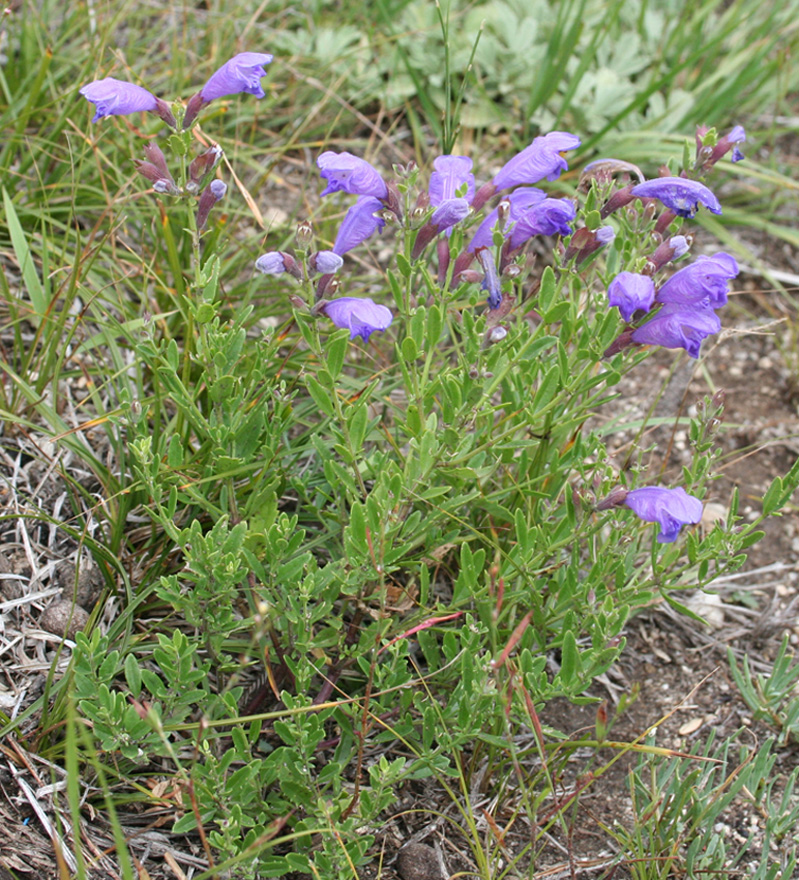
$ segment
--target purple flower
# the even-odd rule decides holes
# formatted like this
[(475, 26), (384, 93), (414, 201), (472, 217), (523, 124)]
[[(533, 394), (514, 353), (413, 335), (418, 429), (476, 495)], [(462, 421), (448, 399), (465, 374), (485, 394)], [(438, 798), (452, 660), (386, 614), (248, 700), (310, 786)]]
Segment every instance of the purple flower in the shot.
[(660, 532), (657, 537), (659, 543), (669, 543), (675, 541), (682, 526), (686, 524), (694, 524), (702, 521), (703, 507), (701, 500), (686, 493), (683, 488), (670, 489), (659, 487), (645, 487), (628, 492), (624, 503), (641, 519), (648, 522), (657, 522), (660, 526)]
[(385, 220), (377, 214), (382, 211), (383, 206), (379, 199), (372, 196), (363, 196), (349, 209), (341, 224), (332, 251), (337, 254), (341, 255), (353, 249), (372, 235), (376, 230), (382, 230), (385, 225)]
[(310, 262), (313, 269), (318, 272), (324, 274), (334, 274), (343, 266), (343, 260), (340, 255), (330, 250), (324, 250), (317, 252), (310, 257)]
[(470, 158), (462, 156), (439, 156), (433, 163), (435, 170), (430, 177), (429, 188), (430, 204), (436, 207), (448, 200), (455, 198), (459, 190), (466, 184), (465, 200), (470, 204), (474, 196), (475, 188), (475, 179), (471, 171), (473, 164)]
[(350, 340), (360, 335), (367, 342), (370, 334), (376, 331), (385, 331), (391, 324), (393, 316), (390, 310), (385, 306), (378, 304), (367, 298), (343, 297), (324, 303), (323, 310), (336, 326), (350, 331)]
[(490, 248), (486, 247), (480, 247), (474, 252), (483, 269), (484, 273), (484, 279), (480, 288), (488, 292), (488, 296), (487, 300), (490, 309), (498, 309), (502, 301), (501, 286), (493, 254)]
[(261, 86), (261, 78), (266, 76), (265, 66), (272, 62), (273, 58), (272, 54), (245, 52), (236, 55), (220, 67), (208, 80), (200, 91), (203, 103), (207, 103), (215, 99), (234, 94), (245, 93), (251, 94), (263, 99), (265, 93)]
[(158, 99), (146, 89), (137, 85), (110, 77), (92, 82), (82, 87), (80, 92), (87, 100), (95, 105), (96, 113), (91, 122), (96, 122), (103, 117), (113, 115), (124, 115), (144, 111), (157, 111)]
[(677, 303), (670, 303), (665, 305), (648, 321), (633, 331), (631, 335), (631, 341), (637, 344), (649, 344), (658, 345), (668, 348), (684, 348), (691, 357), (698, 358), (701, 341), (708, 336), (718, 332), (721, 328), (721, 322), (712, 308), (681, 305)]
[(323, 196), (339, 191), (362, 196), (373, 196), (380, 199), (386, 198), (388, 194), (388, 187), (377, 170), (367, 161), (348, 152), (338, 153), (327, 150), (318, 157), (317, 162), (322, 178), (327, 179), (327, 186), (321, 194)]
[(451, 198), (442, 202), (432, 215), (430, 221), (435, 228), (439, 232), (449, 229), (469, 216), (470, 210), (469, 201), (465, 198)]
[(728, 254), (721, 252), (711, 257), (700, 256), (691, 264), (675, 273), (657, 292), (657, 301), (664, 303), (675, 303), (683, 305), (703, 305), (716, 309), (725, 305), (727, 301), (728, 281), (738, 275), (738, 266), (734, 258)]
[[(515, 190), (501, 200), (509, 206), (506, 213), (507, 220), (503, 232), (507, 231), (509, 225), (518, 221), (523, 217), (524, 213), (534, 206), (546, 200), (546, 192), (534, 187), (528, 187)], [(493, 245), (493, 230), (499, 219), (499, 208), (495, 208), (484, 220), (478, 228), (467, 249), (470, 252), (475, 252), (478, 247), (489, 247)]]
[(529, 209), (514, 226), (510, 234), (509, 246), (512, 251), (520, 247), (535, 235), (569, 235), (572, 231), (570, 224), (575, 218), (576, 212), (574, 204), (568, 199), (553, 199), (547, 198)]
[(580, 146), (581, 140), (571, 133), (557, 131), (535, 138), (531, 144), (506, 163), (491, 181), (496, 190), (500, 190), (515, 186), (534, 183), (543, 179), (554, 180), (568, 167), (566, 160), (560, 155), (561, 151), (571, 150)]
[(637, 310), (649, 311), (655, 301), (655, 290), (654, 283), (650, 277), (636, 273), (628, 272), (622, 272), (613, 279), (608, 288), (608, 299), (609, 305), (618, 307), (622, 317), (626, 321), (630, 321)]
[(720, 203), (710, 189), (700, 182), (680, 177), (664, 177), (646, 181), (637, 185), (631, 191), (632, 196), (639, 198), (653, 198), (658, 199), (668, 208), (681, 217), (690, 218), (694, 216), (700, 203), (713, 213), (722, 214)]

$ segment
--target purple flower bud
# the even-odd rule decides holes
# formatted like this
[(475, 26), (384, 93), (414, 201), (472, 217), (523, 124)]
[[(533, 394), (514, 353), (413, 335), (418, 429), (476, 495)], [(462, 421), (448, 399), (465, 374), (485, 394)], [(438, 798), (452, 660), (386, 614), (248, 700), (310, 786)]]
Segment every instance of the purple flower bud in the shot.
[(677, 235), (670, 238), (660, 243), (654, 252), (649, 257), (643, 273), (653, 275), (668, 263), (681, 257), (687, 253), (690, 247), (691, 240), (685, 236)]
[(148, 111), (156, 112), (158, 108), (158, 99), (146, 89), (137, 85), (110, 77), (92, 82), (82, 87), (80, 92), (87, 100), (95, 105), (96, 112), (91, 122), (96, 122), (103, 117), (111, 115), (124, 115), (137, 112)]
[(623, 505), (628, 494), (628, 490), (622, 487), (615, 487), (606, 498), (596, 504), (596, 510), (602, 511), (618, 507)]
[(697, 151), (697, 158), (695, 167), (703, 172), (707, 172), (732, 149), (731, 161), (735, 163), (745, 158), (737, 145), (746, 141), (746, 134), (744, 128), (738, 124), (728, 134), (720, 138), (715, 145), (709, 144), (705, 145), (704, 140), (708, 133), (708, 129), (705, 125), (698, 127), (696, 135)]
[(173, 180), (166, 163), (166, 159), (163, 152), (155, 141), (147, 141), (143, 148), (147, 161), (153, 164), (159, 171), (162, 178)]
[(618, 307), (622, 317), (626, 321), (631, 321), (634, 314), (637, 310), (649, 311), (655, 301), (655, 290), (654, 283), (650, 277), (632, 272), (622, 272), (613, 279), (608, 288), (608, 299), (609, 305)]
[(337, 254), (342, 255), (359, 245), (373, 234), (376, 230), (382, 230), (385, 225), (385, 220), (377, 213), (383, 210), (383, 206), (378, 198), (371, 196), (363, 196), (348, 210), (340, 227), (332, 251)]
[(649, 321), (632, 331), (631, 340), (637, 344), (659, 345), (668, 348), (684, 348), (691, 357), (698, 358), (701, 342), (705, 338), (721, 330), (721, 323), (714, 310), (709, 307), (688, 306), (675, 303), (665, 304)]
[(376, 331), (385, 331), (390, 325), (393, 319), (391, 311), (385, 306), (378, 304), (367, 298), (342, 297), (323, 304), (322, 309), (337, 327), (350, 330), (350, 340), (360, 335), (367, 342), (370, 334)]
[(367, 161), (348, 152), (338, 153), (327, 150), (318, 157), (317, 162), (321, 175), (327, 182), (327, 186), (321, 194), (323, 196), (339, 191), (362, 196), (372, 196), (382, 200), (388, 196), (388, 187), (376, 169)]
[(728, 281), (738, 275), (738, 265), (731, 255), (721, 252), (711, 257), (700, 256), (691, 264), (675, 273), (657, 292), (657, 301), (663, 303), (676, 303), (684, 306), (691, 305), (709, 306), (714, 309), (724, 306), (727, 302)]
[(343, 258), (332, 250), (324, 250), (317, 252), (310, 257), (309, 262), (312, 268), (316, 271), (323, 274), (334, 274), (343, 266)]
[(152, 183), (153, 188), (156, 192), (163, 193), (177, 194), (178, 190), (167, 170), (166, 177), (162, 170), (152, 163), (134, 159), (136, 170)]
[(300, 280), (302, 279), (302, 271), (299, 265), (293, 256), (287, 252), (275, 251), (277, 252), (268, 252), (264, 254), (256, 260), (255, 265), (256, 269), (264, 274), (273, 275), (278, 275), (285, 272)]
[(700, 203), (713, 213), (721, 215), (722, 211), (719, 201), (709, 188), (698, 181), (680, 177), (664, 177), (647, 181), (632, 188), (632, 195), (637, 198), (654, 198), (659, 200), (678, 215), (685, 218), (690, 218), (694, 216)]
[(267, 252), (258, 258), (255, 263), (255, 267), (264, 274), (277, 275), (286, 272), (285, 258), (283, 252)]
[(501, 286), (493, 254), (490, 248), (486, 247), (481, 247), (476, 249), (475, 254), (483, 269), (484, 273), (484, 277), (481, 289), (486, 290), (488, 294), (488, 304), (490, 309), (497, 309), (501, 305), (502, 299)]
[(227, 185), (219, 179), (214, 179), (203, 191), (198, 202), (197, 219), (197, 228), (200, 232), (204, 227), (207, 221), (210, 211), (214, 204), (223, 198), (227, 190)]
[(509, 161), (491, 181), (496, 190), (500, 190), (515, 186), (535, 183), (543, 179), (554, 180), (568, 167), (566, 160), (559, 154), (563, 151), (571, 150), (580, 146), (581, 140), (571, 133), (555, 131), (534, 139), (532, 143)]
[(623, 207), (629, 204), (634, 200), (634, 196), (632, 195), (633, 185), (630, 184), (612, 193), (605, 205), (601, 209), (600, 214), (601, 218), (605, 219), (611, 214)]
[(238, 54), (221, 66), (208, 80), (199, 92), (204, 103), (226, 96), (242, 93), (251, 94), (259, 98), (263, 98), (265, 93), (261, 85), (261, 80), (266, 74), (265, 66), (271, 63), (274, 58), (271, 54), (248, 52)]
[(659, 487), (644, 487), (628, 492), (624, 504), (631, 509), (638, 517), (647, 522), (654, 522), (660, 524), (660, 532), (657, 537), (659, 543), (668, 543), (675, 541), (683, 525), (700, 523), (704, 509), (701, 500), (685, 492), (683, 488), (670, 489)]
[(434, 206), (438, 206), (448, 200), (456, 198), (458, 191), (462, 189), (465, 183), (467, 189), (464, 197), (469, 205), (474, 197), (475, 187), (475, 179), (471, 171), (473, 164), (471, 159), (463, 156), (440, 156), (433, 161), (435, 171), (430, 175), (429, 191), (430, 203)]

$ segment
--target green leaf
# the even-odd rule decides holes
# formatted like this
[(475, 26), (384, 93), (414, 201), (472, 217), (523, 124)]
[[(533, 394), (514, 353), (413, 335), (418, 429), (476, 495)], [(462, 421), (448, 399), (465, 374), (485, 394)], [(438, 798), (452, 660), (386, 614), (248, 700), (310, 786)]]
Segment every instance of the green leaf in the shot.
[(335, 410), (329, 391), (314, 377), (310, 375), (306, 375), (305, 379), (308, 390), (313, 400), (322, 412), (331, 417), (335, 414)]
[(124, 665), (124, 673), (126, 681), (133, 697), (138, 698), (141, 692), (142, 680), (139, 664), (134, 653), (129, 653), (126, 658)]
[(27, 239), (18, 218), (13, 202), (5, 188), (3, 188), (3, 196), (6, 220), (14, 251), (20, 270), (25, 289), (30, 299), (33, 312), (31, 316), (31, 322), (37, 327), (46, 316), (48, 309), (48, 298), (39, 277)]
[(556, 281), (554, 272), (551, 266), (547, 266), (544, 270), (542, 274), (538, 295), (538, 309), (543, 315), (552, 307), (556, 293)]
[(328, 339), (325, 350), (326, 354), (327, 368), (329, 374), (333, 380), (337, 379), (342, 370), (345, 357), (349, 347), (349, 333), (346, 329), (342, 331), (334, 334)]

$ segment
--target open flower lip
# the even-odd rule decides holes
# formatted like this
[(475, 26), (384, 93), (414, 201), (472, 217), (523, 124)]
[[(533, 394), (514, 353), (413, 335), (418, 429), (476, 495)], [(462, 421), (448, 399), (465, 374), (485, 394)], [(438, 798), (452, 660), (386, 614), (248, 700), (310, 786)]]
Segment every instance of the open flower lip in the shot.
[(667, 348), (683, 348), (692, 358), (698, 358), (702, 340), (720, 331), (721, 323), (715, 311), (710, 306), (700, 307), (670, 303), (662, 306), (655, 316), (631, 332), (631, 341), (637, 344), (658, 345)]
[(655, 300), (655, 286), (651, 277), (636, 273), (626, 271), (620, 273), (613, 279), (608, 287), (608, 301), (610, 306), (619, 308), (619, 312), (625, 321), (631, 321), (635, 312), (640, 310), (646, 312), (650, 310)]
[(384, 332), (392, 323), (393, 315), (390, 309), (367, 298), (349, 297), (341, 297), (325, 303), (322, 309), (327, 316), (337, 327), (350, 330), (350, 340), (360, 336), (367, 342), (372, 332)]
[(737, 276), (739, 269), (736, 260), (728, 253), (720, 252), (712, 256), (698, 256), (694, 262), (678, 271), (661, 286), (657, 293), (657, 301), (663, 303), (675, 303), (685, 305), (698, 305), (704, 303), (715, 309), (722, 307), (727, 304), (729, 281)]
[(702, 519), (703, 505), (701, 500), (689, 494), (681, 487), (673, 489), (662, 487), (643, 487), (628, 492), (623, 503), (644, 521), (658, 523), (661, 528), (656, 540), (661, 543), (670, 543), (676, 540), (683, 525), (699, 523)]
[(713, 192), (706, 186), (698, 181), (680, 177), (664, 177), (646, 181), (633, 187), (631, 193), (633, 197), (657, 199), (679, 216), (689, 219), (695, 215), (700, 204), (715, 214), (722, 214), (721, 205)]

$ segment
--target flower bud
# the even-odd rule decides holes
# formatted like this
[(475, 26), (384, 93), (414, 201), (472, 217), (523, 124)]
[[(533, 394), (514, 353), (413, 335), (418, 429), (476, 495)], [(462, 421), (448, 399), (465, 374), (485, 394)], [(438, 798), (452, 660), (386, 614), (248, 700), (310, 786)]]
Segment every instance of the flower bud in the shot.
[(610, 492), (604, 499), (596, 504), (596, 510), (606, 510), (622, 506), (624, 503), (628, 494), (628, 490), (623, 487), (617, 487)]
[(308, 250), (313, 242), (313, 227), (309, 220), (303, 220), (298, 223), (295, 235), (296, 244), (299, 249), (304, 252)]
[(220, 200), (224, 197), (228, 186), (221, 180), (215, 179), (203, 190), (199, 200), (197, 214), (197, 227), (198, 231), (202, 231), (206, 223), (212, 207)]
[(189, 166), (189, 181), (186, 187), (198, 192), (203, 182), (206, 177), (213, 169), (217, 165), (223, 154), (222, 148), (218, 145), (214, 144), (192, 161)]

